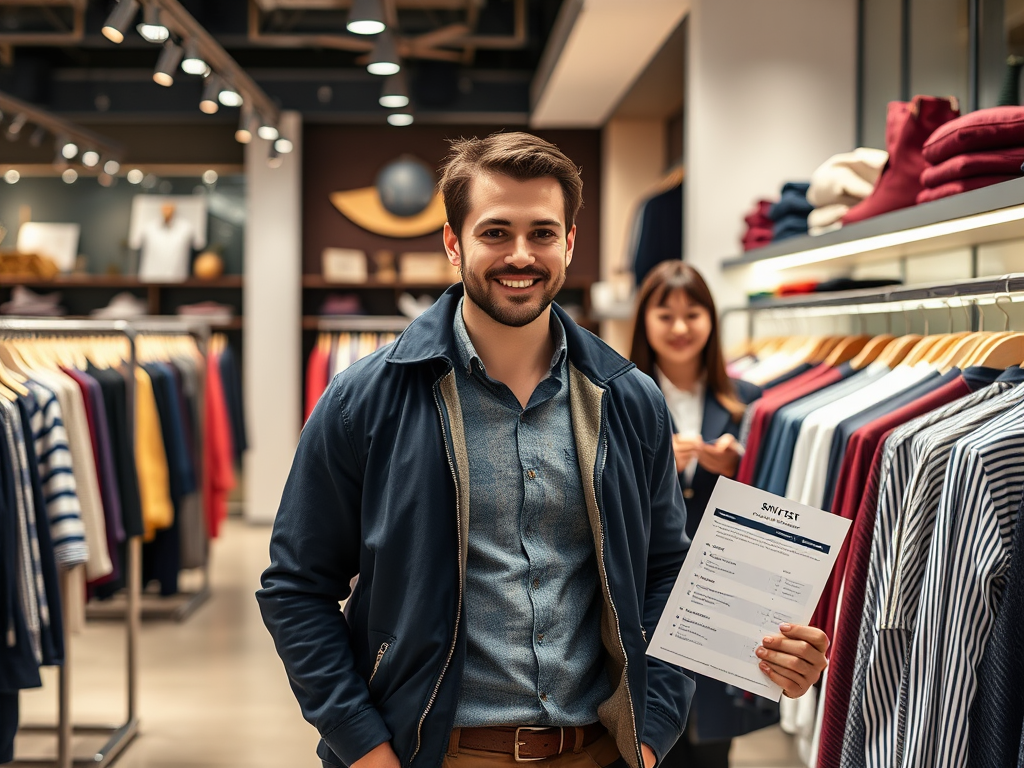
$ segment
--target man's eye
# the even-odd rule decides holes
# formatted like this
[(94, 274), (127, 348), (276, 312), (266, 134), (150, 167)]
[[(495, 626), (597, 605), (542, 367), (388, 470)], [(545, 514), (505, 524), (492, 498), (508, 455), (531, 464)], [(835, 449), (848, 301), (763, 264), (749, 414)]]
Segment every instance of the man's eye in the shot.
[(500, 237), (504, 234), (501, 230), (491, 229), (493, 230), (488, 230), (483, 233), (483, 237), (492, 238)]
[(540, 238), (551, 238), (556, 236), (555, 232), (548, 230), (538, 230), (535, 235)]

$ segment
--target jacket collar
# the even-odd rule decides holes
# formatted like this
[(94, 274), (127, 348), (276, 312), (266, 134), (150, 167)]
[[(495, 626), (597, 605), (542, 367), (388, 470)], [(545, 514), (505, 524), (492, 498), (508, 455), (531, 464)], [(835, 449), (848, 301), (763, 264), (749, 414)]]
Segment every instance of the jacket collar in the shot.
[(713, 442), (724, 434), (731, 416), (725, 408), (718, 400), (713, 392), (705, 390), (703, 415), (701, 431), (701, 437), (706, 442)]
[[(451, 366), (458, 358), (454, 330), (454, 317), (464, 290), (461, 282), (450, 286), (429, 309), (413, 321), (394, 343), (386, 358), (389, 363), (412, 364), (443, 360)], [(591, 333), (581, 328), (555, 303), (551, 306), (564, 327), (569, 361), (598, 385), (604, 384), (634, 367), (633, 363), (619, 355)]]

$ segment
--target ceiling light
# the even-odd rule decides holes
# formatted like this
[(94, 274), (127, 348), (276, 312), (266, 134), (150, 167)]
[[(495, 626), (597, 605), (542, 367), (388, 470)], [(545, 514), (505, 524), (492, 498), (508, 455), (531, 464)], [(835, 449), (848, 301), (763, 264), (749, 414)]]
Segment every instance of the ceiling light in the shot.
[(242, 95), (231, 86), (226, 83), (222, 85), (218, 95), (218, 99), (223, 106), (230, 107), (240, 107), (244, 102)]
[(411, 125), (414, 121), (414, 118), (412, 114), (404, 113), (394, 113), (387, 116), (387, 121), (391, 126), (403, 127)]
[(374, 35), (382, 32), (386, 29), (381, 6), (379, 0), (355, 0), (351, 9), (346, 27), (349, 32), (362, 35)]
[(119, 0), (117, 5), (110, 14), (102, 28), (102, 34), (108, 39), (117, 44), (121, 43), (124, 38), (124, 32), (134, 19), (137, 13), (139, 6), (136, 0)]
[(206, 77), (203, 93), (200, 103), (200, 110), (206, 114), (215, 114), (219, 109), (219, 104), (217, 98), (218, 93), (220, 89), (220, 77), (214, 73), (212, 73)]
[(247, 144), (251, 142), (252, 136), (252, 127), (254, 116), (252, 108), (248, 105), (244, 105), (240, 113), (239, 125), (235, 133), (235, 138), (238, 143)]
[(78, 178), (78, 173), (72, 168), (67, 168), (62, 174), (62, 178), (65, 183), (69, 184), (73, 184)]
[(280, 154), (287, 154), (292, 152), (294, 147), (293, 143), (289, 140), (283, 137), (278, 139), (274, 143), (274, 147)]
[(219, 177), (216, 171), (212, 169), (208, 169), (202, 173), (202, 179), (205, 184), (210, 185), (215, 184)]
[(115, 160), (108, 160), (103, 167), (104, 172), (109, 175), (112, 176), (116, 175), (120, 169), (120, 164)]
[(27, 117), (23, 112), (16, 115), (7, 128), (6, 135), (9, 140), (14, 141), (18, 139), (21, 131), (27, 121)]
[(195, 38), (191, 38), (185, 41), (184, 50), (184, 55), (181, 65), (181, 69), (188, 74), (203, 76), (207, 74), (210, 69), (206, 62), (200, 57), (198, 43)]
[(42, 126), (38, 126), (29, 137), (29, 144), (34, 147), (38, 148), (42, 143), (46, 135), (46, 131)]
[(144, 175), (142, 171), (138, 169), (131, 169), (126, 176), (128, 182), (134, 185), (140, 184), (144, 180)]
[(137, 25), (137, 30), (143, 38), (152, 43), (161, 43), (167, 40), (170, 34), (168, 28), (161, 23), (160, 12), (160, 8), (151, 2), (144, 8), (143, 21)]
[(370, 74), (385, 76), (397, 74), (401, 68), (394, 38), (391, 32), (387, 31), (379, 35), (372, 51), (370, 62), (367, 66), (367, 70)]
[(60, 155), (65, 159), (69, 160), (74, 158), (78, 153), (78, 146), (72, 142), (67, 140), (61, 141)]
[(379, 102), (382, 107), (393, 109), (406, 107), (409, 103), (408, 87), (405, 72), (399, 72), (386, 78), (384, 81)]
[(163, 49), (158, 59), (153, 75), (153, 80), (158, 84), (165, 87), (170, 87), (173, 83), (173, 75), (177, 68), (182, 56), (182, 48), (169, 40), (164, 45)]
[(265, 120), (261, 120), (261, 123), (257, 131), (258, 136), (262, 139), (269, 141), (276, 141), (279, 137), (279, 132), (276, 126)]
[(4, 180), (9, 184), (15, 184), (20, 180), (21, 176), (20, 172), (15, 169), (9, 169), (4, 175)]
[(94, 167), (98, 164), (100, 157), (99, 153), (93, 150), (88, 150), (82, 154), (82, 164), (87, 167)]
[(98, 183), (102, 186), (106, 188), (114, 186), (117, 182), (116, 177), (106, 173), (101, 173), (97, 178)]
[(267, 162), (269, 167), (277, 169), (282, 165), (283, 161), (280, 154), (275, 145), (275, 144), (271, 144), (268, 154), (268, 158)]

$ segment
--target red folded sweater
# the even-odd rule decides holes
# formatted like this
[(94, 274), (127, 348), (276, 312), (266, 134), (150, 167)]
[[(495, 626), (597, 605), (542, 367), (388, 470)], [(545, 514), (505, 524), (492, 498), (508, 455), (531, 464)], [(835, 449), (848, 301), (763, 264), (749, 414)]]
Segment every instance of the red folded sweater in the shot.
[(967, 153), (957, 155), (937, 165), (930, 166), (923, 171), (920, 179), (923, 186), (934, 188), (953, 181), (980, 176), (1017, 176), (1022, 175), (1021, 167), (1024, 162), (1024, 147), (1017, 148)]
[(979, 176), (961, 179), (947, 183), (937, 187), (924, 189), (917, 195), (917, 203), (921, 204), (999, 183), (1021, 177), (1003, 175), (991, 176)]

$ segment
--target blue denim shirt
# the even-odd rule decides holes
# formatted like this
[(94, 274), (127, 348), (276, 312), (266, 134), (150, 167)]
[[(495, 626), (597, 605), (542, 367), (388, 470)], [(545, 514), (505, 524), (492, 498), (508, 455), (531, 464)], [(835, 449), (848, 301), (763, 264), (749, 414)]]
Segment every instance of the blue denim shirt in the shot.
[(489, 377), (467, 333), (460, 302), (453, 321), (458, 355), (456, 373), (470, 466), (470, 505), (465, 604), (468, 650), (455, 721), (457, 727), (496, 725), (581, 725), (597, 721), (597, 706), (611, 695), (601, 642), (599, 581), (592, 530), (588, 521), (571, 423), (565, 330), (553, 313), (551, 327), (555, 346), (550, 375), (537, 386), (524, 410), (509, 387)]

